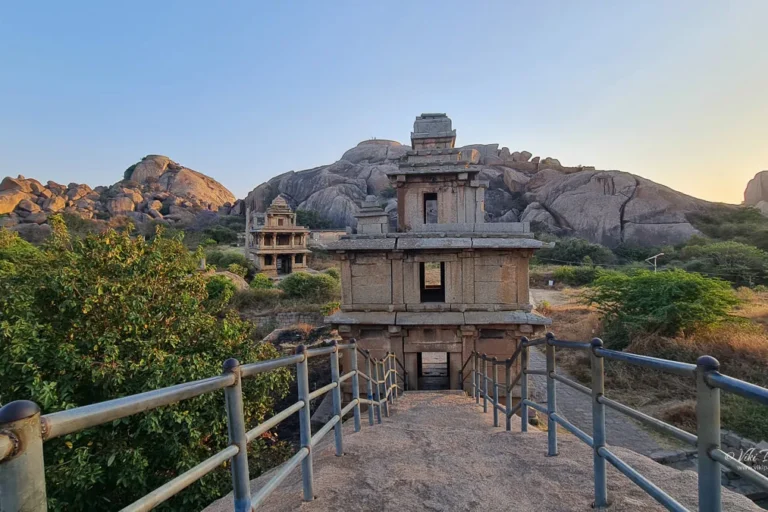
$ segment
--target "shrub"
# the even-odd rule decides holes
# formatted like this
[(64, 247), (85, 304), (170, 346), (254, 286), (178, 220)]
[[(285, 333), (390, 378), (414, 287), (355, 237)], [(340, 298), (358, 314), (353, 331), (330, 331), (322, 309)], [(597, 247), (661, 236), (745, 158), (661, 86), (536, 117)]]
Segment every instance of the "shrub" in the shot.
[[(70, 235), (60, 217), (52, 217), (53, 237), (37, 254), (24, 244), (0, 230), (0, 402), (25, 399), (36, 401), (46, 414), (220, 374), (223, 360), (233, 356), (246, 363), (278, 356), (271, 344), (252, 344), (251, 326), (229, 310), (210, 310), (207, 278), (197, 271), (197, 258), (178, 240), (158, 236), (150, 242), (111, 230), (81, 239)], [(216, 392), (50, 441), (44, 444), (49, 510), (93, 510), (120, 509), (224, 448), (228, 444), (222, 392)], [(286, 394), (290, 374), (281, 371), (262, 374), (243, 383), (246, 395), (244, 412), (247, 425), (253, 425), (270, 415), (275, 399)], [(169, 510), (200, 510), (232, 488), (230, 474), (223, 466), (164, 505)], [(248, 446), (253, 476), (284, 456), (284, 449), (263, 437)], [(36, 257), (18, 261), (19, 253)]]
[(287, 297), (318, 303), (330, 301), (338, 297), (340, 288), (339, 281), (330, 275), (326, 274), (319, 274), (313, 275), (301, 272), (295, 272), (284, 278), (278, 286), (284, 291)]
[(231, 264), (226, 267), (228, 271), (241, 277), (245, 278), (248, 272), (248, 269), (236, 263)]
[(679, 250), (676, 256), (682, 263), (686, 270), (714, 275), (727, 280), (737, 286), (749, 286), (768, 283), (768, 253), (755, 247), (737, 242), (728, 241), (711, 243), (688, 245)]
[(601, 275), (608, 272), (598, 267), (586, 266), (580, 266), (576, 267), (570, 266), (564, 266), (555, 270), (553, 274), (554, 280), (561, 282), (570, 286), (582, 286), (590, 284), (596, 280)]
[(738, 300), (727, 282), (676, 269), (658, 272), (641, 270), (629, 275), (618, 273), (607, 273), (597, 278), (585, 295), (586, 302), (596, 305), (603, 318), (608, 343), (616, 347), (625, 346), (633, 335), (644, 332), (665, 335), (675, 335), (681, 332), (690, 332), (693, 328), (714, 325), (725, 319)]
[(255, 275), (250, 283), (250, 288), (256, 290), (266, 289), (270, 289), (274, 287), (274, 284), (271, 278), (261, 272)]
[(238, 242), (238, 232), (230, 228), (223, 226), (215, 226), (204, 229), (203, 232), (206, 237), (215, 240), (219, 244), (233, 244)]
[(613, 252), (609, 249), (599, 244), (594, 244), (579, 238), (564, 238), (560, 239), (555, 239), (555, 246), (552, 248), (546, 248), (538, 250), (536, 256), (538, 260), (546, 262), (579, 264), (588, 256), (594, 264), (601, 264), (612, 263), (615, 259)]
[(332, 277), (337, 280), (341, 279), (340, 278), (340, 272), (338, 268), (336, 267), (332, 267), (325, 270), (326, 274)]
[(329, 302), (323, 305), (320, 309), (321, 313), (325, 316), (329, 316), (340, 310), (341, 304), (339, 301), (332, 301), (334, 302)]
[(249, 289), (236, 292), (231, 301), (232, 306), (239, 310), (249, 308), (261, 310), (270, 309), (278, 306), (283, 295), (282, 290), (276, 289)]
[(254, 263), (239, 252), (236, 253), (231, 251), (225, 252), (217, 250), (207, 251), (205, 255), (207, 263), (215, 265), (219, 270), (227, 270), (230, 265), (236, 264), (247, 269), (246, 277), (255, 274), (256, 268)]

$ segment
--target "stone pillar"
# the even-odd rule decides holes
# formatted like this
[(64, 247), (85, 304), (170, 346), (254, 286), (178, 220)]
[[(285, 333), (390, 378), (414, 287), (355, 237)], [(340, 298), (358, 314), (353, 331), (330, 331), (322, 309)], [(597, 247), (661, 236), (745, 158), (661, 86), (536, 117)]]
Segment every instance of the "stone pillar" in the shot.
[(251, 216), (250, 211), (250, 207), (246, 206), (246, 212), (245, 239), (245, 243), (244, 254), (247, 259), (251, 259), (249, 253), (249, 249), (251, 245), (251, 240), (252, 238), (250, 232), (250, 218)]
[(448, 355), (448, 361), (449, 389), (460, 389), (459, 380), (459, 374), (464, 360), (461, 352), (450, 352)]
[(408, 386), (409, 390), (418, 390), (418, 354), (414, 352), (410, 352), (405, 354), (405, 363), (406, 369), (408, 373)]

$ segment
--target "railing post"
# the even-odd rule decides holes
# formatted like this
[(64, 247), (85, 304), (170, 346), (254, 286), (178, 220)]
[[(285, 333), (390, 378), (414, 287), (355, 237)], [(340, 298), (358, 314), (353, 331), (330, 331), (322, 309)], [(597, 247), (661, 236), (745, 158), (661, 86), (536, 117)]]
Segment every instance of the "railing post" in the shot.
[(387, 379), (385, 375), (385, 360), (379, 361), (380, 369), (380, 376), (379, 380), (381, 381), (379, 385), (383, 388), (383, 398), (384, 414), (387, 419), (390, 415), (388, 399), (386, 387), (386, 383)]
[(521, 405), (520, 409), (521, 413), (521, 432), (528, 432), (529, 412), (529, 408), (524, 402), (529, 399), (528, 392), (528, 379), (529, 347), (526, 345), (530, 342), (527, 337), (522, 337), (521, 340), (522, 347), (521, 358)]
[(549, 331), (546, 335), (547, 342), (546, 345), (546, 361), (547, 383), (547, 399), (548, 433), (548, 456), (554, 456), (558, 455), (557, 442), (557, 425), (552, 416), (556, 411), (556, 382), (553, 377), (556, 370), (555, 359), (555, 348), (552, 342), (554, 339), (554, 334)]
[(393, 393), (394, 399), (397, 400), (398, 398), (398, 381), (397, 360), (396, 355), (393, 351), (391, 354), (391, 362), (393, 373), (392, 371), (393, 379), (393, 385), (394, 383)]
[(483, 412), (487, 414), (488, 390), (488, 361), (486, 353), (482, 354), (483, 364)]
[[(472, 362), (471, 371), (471, 381), (472, 397), (475, 398), (476, 392), (476, 359), (474, 355), (474, 351), (470, 354), (470, 358)], [(463, 381), (462, 379), (462, 385)], [(462, 388), (463, 389), (463, 384)], [(463, 378), (463, 374), (462, 377)]]
[(511, 431), (512, 402), (511, 397), (512, 392), (511, 385), (511, 375), (512, 359), (508, 358), (505, 362), (505, 401), (506, 405), (505, 410), (505, 427), (506, 431)]
[(602, 348), (603, 342), (598, 338), (594, 338), (591, 343), (590, 355), (592, 384), (592, 404), (593, 444), (594, 488), (594, 500), (593, 508), (600, 510), (608, 506), (607, 491), (607, 484), (606, 461), (599, 453), (599, 449), (605, 446), (606, 441), (605, 418), (605, 407), (600, 401), (604, 394), (604, 358), (596, 353), (597, 349)]
[(379, 383), (379, 362), (376, 360), (373, 361), (374, 369), (374, 376), (373, 378), (375, 382), (375, 398), (377, 405), (377, 415), (378, 423), (382, 423), (382, 414), (381, 407), (382, 409), (381, 396), (380, 391), (381, 387)]
[(392, 366), (391, 353), (388, 351), (385, 361), (386, 368), (385, 369), (387, 376), (385, 380), (386, 382), (385, 384), (387, 388), (388, 403), (393, 405), (394, 399), (394, 391), (392, 388), (392, 384), (393, 380), (392, 378), (393, 374), (392, 370), (393, 370)]
[(499, 403), (498, 382), (498, 369), (497, 358), (493, 356), (492, 360), (493, 372), (493, 378), (492, 382), (493, 388), (493, 417), (494, 427), (499, 427), (499, 414), (498, 407)]
[(474, 376), (475, 382), (475, 403), (479, 405), (480, 403), (480, 367), (477, 363), (477, 358), (478, 356), (477, 351), (473, 350), (472, 353), (473, 361), (472, 359), (472, 364), (475, 370), (475, 374)]
[(332, 382), (336, 382), (336, 387), (331, 390), (334, 414), (340, 418), (334, 426), (336, 456), (343, 456), (343, 446), (342, 419), (341, 412), (342, 408), (341, 387), (339, 367), (339, 353), (337, 340), (333, 340), (332, 344), (335, 350), (330, 354), (331, 370), (331, 374)]
[(225, 402), (227, 417), (229, 444), (238, 446), (239, 451), (231, 460), (231, 471), (233, 486), (234, 512), (251, 512), (250, 482), (249, 473), (245, 422), (244, 417), (240, 363), (237, 359), (231, 358), (225, 361), (223, 365), (224, 374), (231, 373), (235, 375), (234, 385), (224, 388)]
[(699, 508), (700, 512), (718, 512), (722, 511), (721, 500), (721, 474), (720, 463), (712, 459), (709, 452), (720, 447), (720, 390), (716, 387), (710, 387), (706, 380), (706, 374), (719, 371), (719, 362), (711, 356), (700, 356), (697, 361), (697, 399), (696, 403), (698, 447), (698, 486)]
[(352, 400), (358, 400), (357, 405), (353, 407), (354, 427), (355, 432), (359, 432), (361, 429), (361, 421), (359, 395), (358, 357), (356, 342), (353, 338), (351, 341), (351, 347), (348, 353), (350, 356), (350, 370), (354, 372), (352, 379)]
[(313, 482), (313, 457), (311, 449), (311, 415), (309, 394), (308, 361), (305, 345), (299, 345), (296, 349), (296, 353), (305, 356), (297, 364), (297, 379), (298, 399), (304, 402), (304, 406), (299, 410), (300, 428), (300, 443), (302, 448), (306, 448), (309, 452), (306, 457), (302, 460), (302, 472), (303, 494), (304, 501), (311, 501), (314, 499)]
[[(369, 401), (369, 407), (368, 411), (369, 421), (369, 425), (372, 426), (374, 425), (374, 411), (378, 409), (373, 405), (374, 396), (373, 391), (373, 385), (372, 380), (374, 379), (374, 375), (372, 371), (372, 363), (371, 359), (370, 354), (366, 354), (366, 372), (368, 377), (367, 386), (367, 398)], [(379, 424), (381, 421), (379, 415)]]
[(36, 403), (25, 400), (21, 400), (8, 403), (0, 409), (0, 430), (11, 438), (15, 446), (13, 452), (0, 462), (0, 509), (4, 512), (45, 512), (47, 508), (40, 409)]

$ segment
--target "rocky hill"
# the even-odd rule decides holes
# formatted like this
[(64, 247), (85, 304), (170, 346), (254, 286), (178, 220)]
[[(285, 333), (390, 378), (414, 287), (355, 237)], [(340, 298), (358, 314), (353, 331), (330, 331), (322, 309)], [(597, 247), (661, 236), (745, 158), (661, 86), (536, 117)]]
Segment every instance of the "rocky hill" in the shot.
[(243, 213), (242, 201), (237, 201), (231, 192), (212, 178), (182, 166), (164, 156), (149, 155), (125, 171), (124, 179), (111, 186), (100, 186), (93, 188), (85, 184), (71, 183), (65, 186), (49, 180), (45, 185), (34, 179), (28, 179), (21, 175), (16, 178), (6, 177), (0, 184), (0, 224), (35, 238), (35, 234), (44, 235), (49, 229), (46, 224), (49, 216), (56, 213), (71, 213), (96, 222), (104, 222), (123, 215), (138, 224), (157, 221), (171, 225), (183, 226), (191, 223), (200, 212), (213, 212), (226, 215)]
[[(597, 170), (593, 167), (570, 167), (562, 165), (557, 159), (535, 157), (527, 151), (513, 152), (496, 144), (465, 146), (479, 150), (483, 168), (478, 178), (489, 182), (486, 198), (486, 220), (490, 222), (531, 221), (537, 228), (562, 235), (574, 235), (612, 247), (624, 243), (632, 245), (659, 245), (682, 242), (699, 232), (688, 220), (688, 214), (704, 212), (715, 204), (689, 196), (627, 172)], [(283, 194), (295, 208), (317, 211), (338, 227), (355, 225), (355, 214), (366, 195), (378, 195), (390, 216), (396, 216), (397, 203), (385, 172), (396, 169), (398, 161), (410, 147), (394, 141), (380, 140), (366, 140), (344, 153), (340, 160), (332, 164), (297, 172), (292, 171), (275, 177), (252, 190), (244, 201), (254, 211), (264, 211), (276, 194)]]

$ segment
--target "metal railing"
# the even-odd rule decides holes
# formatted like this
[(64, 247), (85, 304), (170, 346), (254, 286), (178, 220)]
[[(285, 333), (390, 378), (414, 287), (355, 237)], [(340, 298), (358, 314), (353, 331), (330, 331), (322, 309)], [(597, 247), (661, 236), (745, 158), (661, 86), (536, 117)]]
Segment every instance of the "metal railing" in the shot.
[[(588, 343), (557, 340), (552, 332), (544, 338), (529, 341), (525, 336), (512, 357), (503, 361), (473, 352), (465, 364), (473, 361), (471, 387), (476, 403), (483, 399), (483, 411), (487, 412), (489, 402), (493, 402), (494, 426), (498, 426), (498, 412), (506, 413), (506, 430), (511, 430), (510, 417), (520, 410), (522, 432), (528, 432), (529, 407), (547, 416), (548, 456), (557, 456), (557, 425), (562, 427), (593, 449), (594, 507), (600, 509), (608, 507), (606, 460), (653, 498), (670, 511), (689, 511), (685, 507), (629, 465), (606, 447), (605, 406), (618, 411), (662, 433), (698, 448), (698, 498), (700, 511), (721, 512), (721, 465), (768, 491), (768, 478), (729, 455), (720, 449), (720, 390), (724, 390), (768, 406), (768, 389), (719, 373), (719, 362), (711, 356), (700, 356), (696, 365), (612, 350), (603, 348), (603, 342), (597, 338)], [(606, 397), (604, 386), (604, 358), (691, 378), (696, 387), (697, 436)], [(588, 435), (556, 412), (558, 381), (592, 398), (592, 435)], [(592, 388), (582, 385), (556, 373), (555, 348), (589, 351), (590, 357)], [(529, 399), (528, 375), (542, 375), (547, 377), (547, 402), (544, 406)], [(530, 346), (546, 344), (546, 370), (532, 370), (528, 368)], [(505, 407), (499, 406), (498, 393), (498, 365), (506, 368), (507, 398)], [(510, 391), (519, 380), (521, 387), (521, 401), (514, 407), (510, 407)], [(521, 371), (515, 381), (510, 383), (510, 368), (518, 356), (522, 354)], [(493, 396), (488, 393), (488, 382), (493, 386)], [(491, 377), (488, 371), (489, 363), (493, 368)], [(481, 372), (478, 362), (483, 362)], [(466, 379), (460, 376), (461, 383)]]
[[(308, 349), (300, 345), (294, 355), (243, 365), (235, 359), (225, 360), (222, 375), (45, 415), (34, 402), (24, 400), (12, 402), (0, 408), (0, 509), (4, 512), (39, 512), (47, 509), (43, 451), (43, 442), (218, 390), (224, 390), (228, 429), (228, 446), (214, 455), (124, 508), (123, 512), (136, 512), (150, 510), (169, 499), (226, 462), (230, 460), (235, 512), (248, 512), (260, 505), (294, 468), (301, 465), (304, 501), (310, 501), (314, 499), (312, 450), (330, 430), (334, 430), (336, 456), (343, 456), (342, 418), (352, 411), (355, 433), (361, 430), (360, 404), (368, 404), (369, 424), (374, 425), (374, 408), (381, 424), (381, 408), (389, 417), (390, 405), (398, 396), (398, 376), (405, 383), (405, 375), (397, 372), (397, 356), (389, 351), (383, 359), (374, 359), (370, 353), (357, 347), (355, 339), (349, 345), (335, 342), (329, 347)], [(292, 364), (296, 365), (298, 401), (250, 430), (246, 430), (243, 408), (242, 380)], [(300, 433), (300, 448), (292, 457), (280, 465), (272, 478), (252, 497), (250, 492), (247, 450), (249, 443), (294, 414), (299, 413)], [(331, 383), (314, 391), (309, 391), (308, 362), (310, 358), (329, 354), (331, 366)], [(313, 435), (310, 422), (310, 401), (332, 391), (334, 416)], [(352, 400), (342, 408), (341, 383), (351, 379)], [(340, 375), (339, 355), (344, 350), (350, 354), (350, 371)], [(359, 397), (359, 376), (367, 381), (367, 399)], [(367, 374), (358, 369), (358, 351), (364, 357)]]

